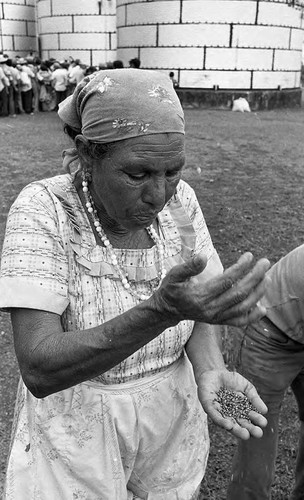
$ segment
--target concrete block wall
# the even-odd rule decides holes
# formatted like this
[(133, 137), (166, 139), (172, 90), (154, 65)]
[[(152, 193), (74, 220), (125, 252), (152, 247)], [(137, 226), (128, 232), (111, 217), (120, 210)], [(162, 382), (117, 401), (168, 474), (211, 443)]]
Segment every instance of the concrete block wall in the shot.
[(84, 63), (90, 65), (102, 64), (116, 59), (116, 4), (115, 0), (37, 0), (37, 12), (41, 59), (55, 58), (60, 61), (71, 56), (75, 59), (79, 59)]
[(304, 27), (302, 11), (289, 5), (287, 0), (122, 0), (117, 0), (117, 58), (123, 60), (126, 65), (131, 57), (139, 57), (142, 68), (159, 69), (166, 72), (174, 71), (181, 87), (185, 88), (220, 89), (231, 89), (235, 88), (248, 90), (263, 89), (292, 88), (300, 87), (300, 80)]
[(1, 51), (11, 57), (16, 55), (25, 56), (32, 52), (36, 52), (37, 48), (36, 23), (35, 14), (35, 0), (0, 0), (0, 51)]

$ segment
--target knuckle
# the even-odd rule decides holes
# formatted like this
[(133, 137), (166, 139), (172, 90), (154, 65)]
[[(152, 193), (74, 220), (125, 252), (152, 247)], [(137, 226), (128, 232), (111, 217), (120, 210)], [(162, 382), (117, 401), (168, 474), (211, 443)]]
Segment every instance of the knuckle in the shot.
[(233, 298), (233, 303), (235, 304), (239, 304), (244, 303), (238, 308), (241, 309), (247, 309), (247, 305), (245, 302), (248, 297), (248, 294), (242, 291), (238, 290), (237, 290)]
[(224, 292), (232, 288), (233, 288), (234, 282), (231, 278), (226, 278), (223, 282), (222, 287)]

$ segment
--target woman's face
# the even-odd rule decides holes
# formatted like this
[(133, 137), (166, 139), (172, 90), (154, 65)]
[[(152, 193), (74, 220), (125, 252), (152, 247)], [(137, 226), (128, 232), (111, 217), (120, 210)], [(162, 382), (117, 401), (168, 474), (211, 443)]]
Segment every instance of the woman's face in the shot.
[(184, 135), (176, 133), (163, 133), (149, 136), (142, 136), (118, 142), (105, 159), (99, 160), (94, 160), (90, 190), (98, 211), (114, 221), (120, 226), (126, 229), (135, 230), (149, 226), (174, 193), (181, 176), (182, 169), (185, 162)]

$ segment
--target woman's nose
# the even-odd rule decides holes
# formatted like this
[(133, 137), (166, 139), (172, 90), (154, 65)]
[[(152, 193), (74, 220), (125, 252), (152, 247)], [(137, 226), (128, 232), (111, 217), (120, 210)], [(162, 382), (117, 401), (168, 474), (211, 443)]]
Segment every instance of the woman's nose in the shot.
[(148, 203), (157, 209), (162, 209), (166, 202), (166, 182), (165, 178), (159, 178), (155, 179), (151, 179), (149, 183), (146, 187), (143, 198), (144, 202)]

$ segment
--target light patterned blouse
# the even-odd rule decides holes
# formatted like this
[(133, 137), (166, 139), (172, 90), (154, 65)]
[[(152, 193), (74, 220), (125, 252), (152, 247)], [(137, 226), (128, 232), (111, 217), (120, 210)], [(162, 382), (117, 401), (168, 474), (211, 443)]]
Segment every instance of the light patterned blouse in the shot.
[[(73, 183), (73, 176), (65, 174), (32, 183), (25, 187), (12, 206), (8, 218), (1, 263), (0, 286), (0, 307), (5, 309), (22, 307), (48, 311), (62, 316), (63, 331), (83, 330), (97, 326), (128, 310), (137, 304), (138, 300), (125, 290), (112, 265), (109, 250), (97, 244), (87, 216)], [(196, 253), (204, 251), (208, 258), (208, 264), (202, 275), (202, 281), (222, 272), (222, 266), (213, 245), (203, 216), (193, 189), (185, 181), (180, 181), (175, 194), (158, 216), (160, 231), (165, 247), (164, 264), (167, 271)], [(179, 358), (193, 328), (193, 321), (184, 321), (168, 329), (115, 367), (95, 379), (103, 384), (121, 383), (155, 373), (170, 365)], [(119, 261), (138, 292), (147, 294), (151, 293), (158, 277), (159, 267), (157, 248), (153, 247), (146, 249), (114, 249)]]

